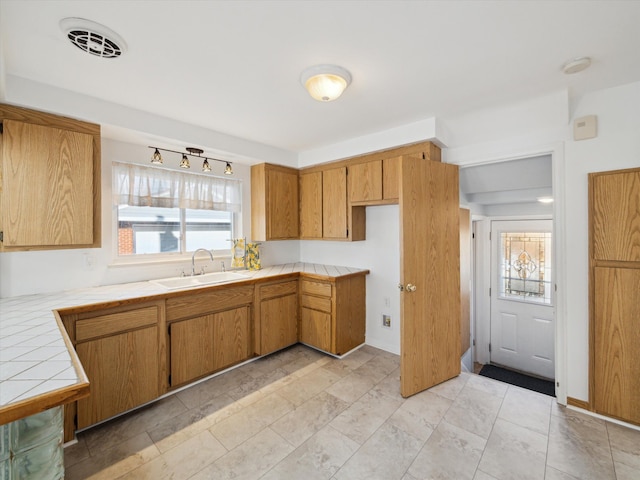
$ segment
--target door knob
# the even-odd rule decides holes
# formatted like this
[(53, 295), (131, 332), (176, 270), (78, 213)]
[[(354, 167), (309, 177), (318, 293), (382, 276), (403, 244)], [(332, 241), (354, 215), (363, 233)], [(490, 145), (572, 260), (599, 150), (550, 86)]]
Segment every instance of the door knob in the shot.
[(409, 282), (406, 286), (406, 290), (409, 292), (415, 292), (416, 290), (416, 286), (410, 283)]

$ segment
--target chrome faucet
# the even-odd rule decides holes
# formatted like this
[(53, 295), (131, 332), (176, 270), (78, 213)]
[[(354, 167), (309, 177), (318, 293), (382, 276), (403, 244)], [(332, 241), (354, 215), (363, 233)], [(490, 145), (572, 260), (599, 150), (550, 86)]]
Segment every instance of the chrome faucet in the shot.
[[(197, 253), (201, 251), (205, 252), (209, 255), (212, 262), (214, 261), (214, 258), (212, 252), (206, 249), (202, 248), (198, 248), (193, 254), (192, 256), (192, 260), (191, 275), (194, 276), (196, 275), (195, 270), (195, 257)], [(204, 270), (201, 272), (204, 273)]]

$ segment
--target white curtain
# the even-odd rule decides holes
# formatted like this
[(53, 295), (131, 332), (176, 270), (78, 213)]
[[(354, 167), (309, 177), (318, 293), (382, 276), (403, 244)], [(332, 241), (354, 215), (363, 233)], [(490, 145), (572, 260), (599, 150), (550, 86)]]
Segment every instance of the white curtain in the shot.
[(113, 167), (113, 201), (115, 205), (146, 206), (176, 208), (200, 209), (235, 212), (241, 212), (241, 181), (204, 175), (179, 172), (166, 169), (114, 162)]

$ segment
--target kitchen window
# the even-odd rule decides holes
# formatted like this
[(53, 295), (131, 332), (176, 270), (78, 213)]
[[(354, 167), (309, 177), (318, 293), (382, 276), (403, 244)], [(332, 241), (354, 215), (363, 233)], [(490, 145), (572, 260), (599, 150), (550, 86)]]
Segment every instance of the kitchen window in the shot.
[(234, 237), (241, 208), (241, 182), (237, 180), (174, 171), (166, 169), (132, 164), (113, 163), (113, 201), (116, 212), (115, 216), (117, 245), (117, 255), (120, 259), (145, 257), (157, 259), (163, 256), (179, 255), (201, 248), (226, 253), (230, 251), (231, 246), (230, 239)]

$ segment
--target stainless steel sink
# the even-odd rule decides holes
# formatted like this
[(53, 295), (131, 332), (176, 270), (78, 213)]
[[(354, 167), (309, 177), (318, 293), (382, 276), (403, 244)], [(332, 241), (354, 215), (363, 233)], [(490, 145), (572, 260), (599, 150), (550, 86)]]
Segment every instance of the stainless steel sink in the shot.
[(173, 277), (162, 279), (150, 280), (150, 282), (170, 290), (175, 289), (187, 288), (227, 282), (244, 280), (250, 278), (249, 276), (234, 272), (215, 272), (206, 274), (193, 276), (181, 277)]

